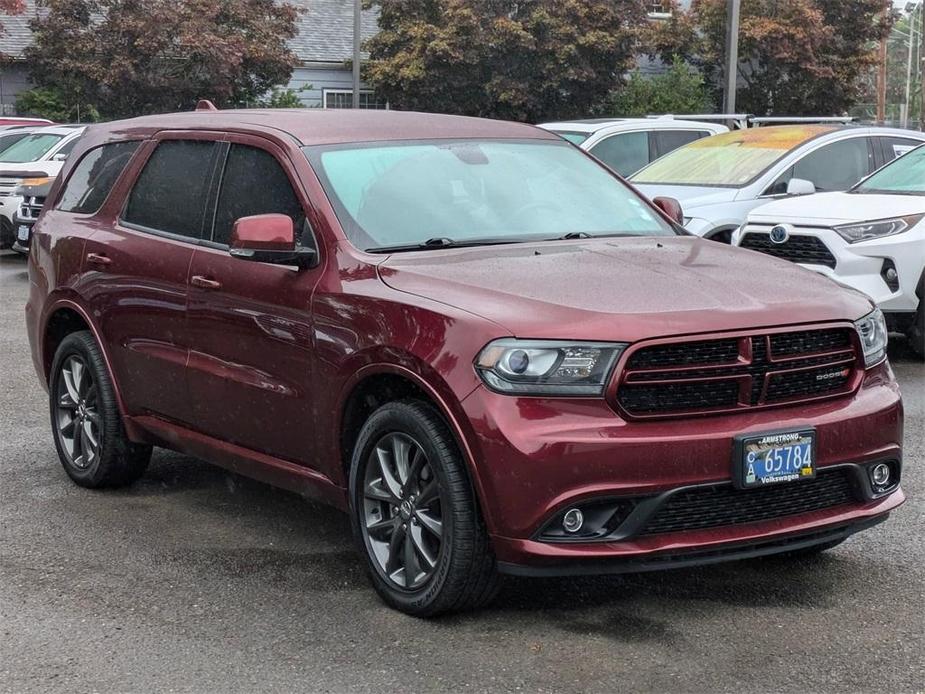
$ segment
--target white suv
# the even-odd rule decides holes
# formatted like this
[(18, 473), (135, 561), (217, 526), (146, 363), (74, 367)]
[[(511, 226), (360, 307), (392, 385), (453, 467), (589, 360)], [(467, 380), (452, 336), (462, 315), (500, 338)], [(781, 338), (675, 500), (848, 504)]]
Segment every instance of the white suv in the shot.
[(26, 136), (0, 151), (0, 226), (5, 237), (13, 228), (13, 216), (19, 208), (23, 200), (15, 191), (25, 180), (31, 180), (34, 185), (41, 179), (55, 178), (60, 171), (66, 158), (80, 136), (85, 131), (85, 126), (52, 126), (34, 129)]
[(667, 116), (656, 118), (597, 119), (547, 123), (537, 126), (555, 133), (593, 155), (621, 175), (629, 176), (656, 159), (690, 142), (716, 134), (728, 132), (727, 126), (715, 123), (680, 120)]
[(812, 125), (786, 125), (740, 130), (693, 142), (657, 160), (631, 177), (631, 181), (647, 197), (665, 196), (677, 199), (682, 205), (687, 230), (706, 238), (728, 243), (734, 230), (738, 228), (753, 209), (772, 200), (803, 194), (846, 190), (864, 177), (901, 154), (925, 142), (925, 132), (871, 127)]
[(732, 239), (736, 245), (796, 262), (866, 294), (883, 310), (891, 329), (909, 334), (913, 348), (920, 356), (925, 354), (925, 202), (925, 146), (921, 146), (884, 167), (846, 192), (820, 194), (769, 203), (753, 211)]

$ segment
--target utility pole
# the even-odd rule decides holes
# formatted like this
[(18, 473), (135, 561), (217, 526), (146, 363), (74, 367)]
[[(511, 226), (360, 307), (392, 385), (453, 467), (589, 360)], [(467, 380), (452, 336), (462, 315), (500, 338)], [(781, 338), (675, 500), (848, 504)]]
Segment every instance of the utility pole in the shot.
[(360, 75), (361, 53), (361, 20), (362, 0), (354, 0), (353, 54), (352, 75), (352, 109), (358, 109), (360, 105)]
[(724, 92), (723, 107), (724, 113), (731, 114), (735, 112), (736, 106), (737, 73), (738, 63), (738, 43), (740, 10), (741, 0), (727, 0), (727, 22), (725, 62), (725, 68), (726, 82)]
[(911, 111), (911, 89), (913, 62), (913, 56), (915, 48), (915, 36), (916, 32), (915, 13), (919, 8), (919, 4), (911, 4), (913, 8), (909, 14), (909, 29), (906, 80), (905, 87), (904, 110), (902, 116), (902, 127), (907, 128), (909, 123)]
[(922, 98), (922, 106), (919, 110), (919, 127), (925, 131), (925, 51), (921, 50), (922, 42), (925, 41), (925, 2), (922, 5), (922, 23), (919, 29), (919, 51), (922, 55), (922, 60), (919, 66), (919, 88)]
[[(877, 123), (884, 124), (886, 117), (887, 66), (887, 50), (889, 35), (886, 35), (881, 38), (879, 49), (879, 60), (877, 82)], [(885, 0), (884, 5), (884, 14), (886, 18), (892, 10), (892, 5), (891, 0)]]

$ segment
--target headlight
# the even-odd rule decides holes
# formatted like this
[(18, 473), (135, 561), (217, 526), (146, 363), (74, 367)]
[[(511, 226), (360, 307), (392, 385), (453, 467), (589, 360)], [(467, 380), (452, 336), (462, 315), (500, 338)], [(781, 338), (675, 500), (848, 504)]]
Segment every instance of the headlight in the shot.
[(914, 215), (867, 222), (836, 226), (832, 228), (847, 241), (852, 243), (899, 234), (915, 226), (925, 215)]
[(888, 341), (888, 334), (885, 319), (880, 309), (876, 309), (861, 319), (855, 322), (855, 326), (861, 340), (866, 368), (873, 366), (885, 359)]
[(627, 345), (622, 343), (571, 342), (508, 339), (492, 341), (479, 354), (475, 366), (483, 381), (493, 390), (503, 393), (530, 395), (563, 395), (586, 396), (602, 395), (612, 366)]

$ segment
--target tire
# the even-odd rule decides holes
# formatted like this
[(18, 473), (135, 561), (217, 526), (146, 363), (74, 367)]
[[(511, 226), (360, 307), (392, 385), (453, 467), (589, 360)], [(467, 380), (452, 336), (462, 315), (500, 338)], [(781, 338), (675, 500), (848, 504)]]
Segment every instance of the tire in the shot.
[(485, 606), (495, 596), (499, 583), (495, 560), (467, 471), (455, 441), (443, 419), (428, 403), (413, 399), (387, 403), (373, 413), (362, 427), (352, 456), (349, 482), (351, 523), (356, 541), (366, 561), (374, 588), (387, 604), (409, 615), (424, 617)]
[(5, 217), (0, 216), (0, 249), (11, 248), (15, 240), (15, 236), (13, 226)]
[(914, 354), (920, 359), (925, 359), (925, 297), (919, 300), (919, 306), (915, 317), (907, 332), (909, 343)]
[(50, 417), (55, 445), (60, 460), (68, 476), (78, 485), (89, 488), (116, 487), (132, 483), (145, 472), (153, 447), (131, 442), (127, 438), (116, 402), (113, 386), (99, 347), (89, 330), (69, 334), (59, 345), (53, 361), (49, 386)]
[(711, 232), (705, 236), (706, 239), (729, 245), (732, 243), (732, 235), (735, 231), (734, 227), (729, 229), (723, 229)]

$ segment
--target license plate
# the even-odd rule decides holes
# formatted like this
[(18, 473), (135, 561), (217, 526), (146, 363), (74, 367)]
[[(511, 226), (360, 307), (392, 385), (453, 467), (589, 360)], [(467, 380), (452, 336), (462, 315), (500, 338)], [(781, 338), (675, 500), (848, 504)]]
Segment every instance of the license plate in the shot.
[(18, 228), (17, 237), (19, 241), (25, 241), (29, 240), (30, 227), (26, 225), (20, 225)]
[(811, 430), (794, 431), (742, 436), (736, 438), (734, 468), (734, 478), (739, 488), (751, 488), (815, 478), (815, 432)]

